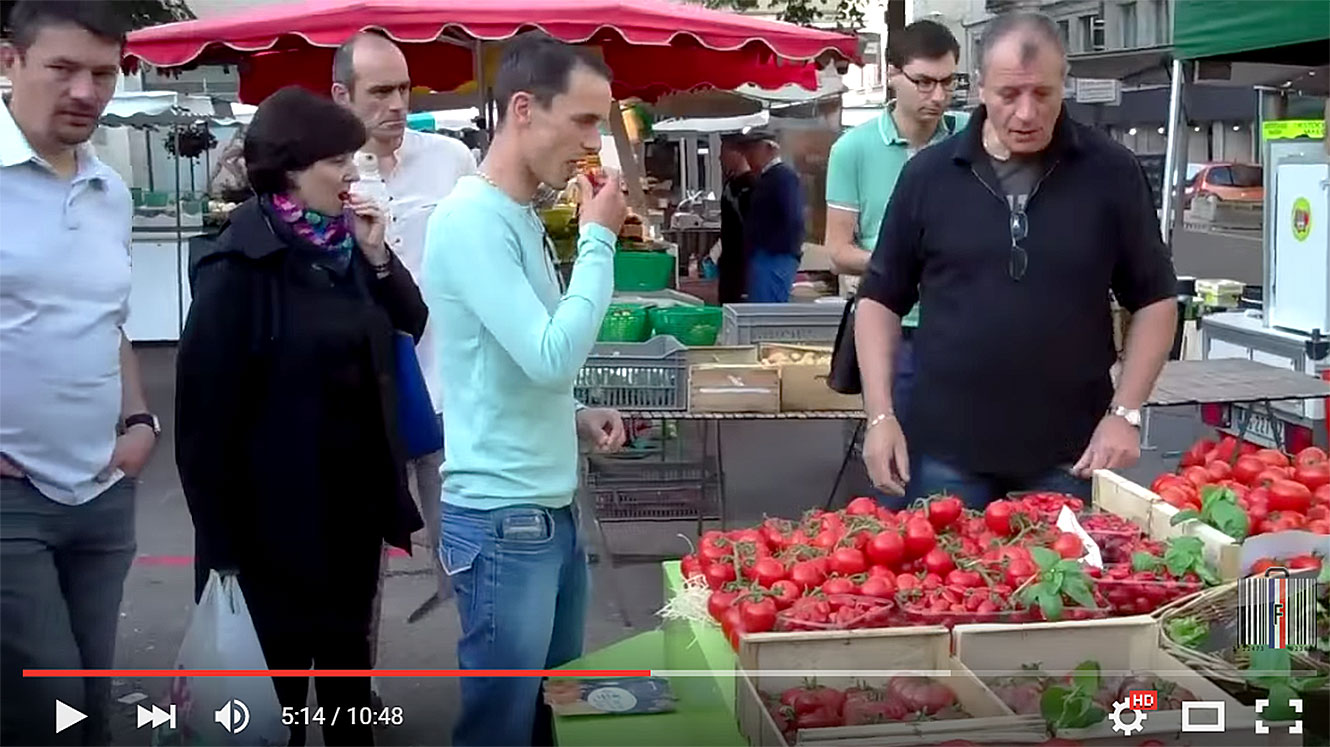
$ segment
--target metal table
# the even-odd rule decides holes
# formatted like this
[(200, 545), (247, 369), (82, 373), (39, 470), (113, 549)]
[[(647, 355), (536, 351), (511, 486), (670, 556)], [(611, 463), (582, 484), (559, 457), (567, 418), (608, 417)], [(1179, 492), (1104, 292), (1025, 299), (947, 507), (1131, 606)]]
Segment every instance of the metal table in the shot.
[(1246, 404), (1256, 406), (1245, 410), (1238, 427), (1238, 439), (1244, 439), (1249, 428), (1252, 412), (1259, 407), (1265, 416), (1275, 420), (1271, 402), (1330, 397), (1330, 383), (1310, 375), (1245, 359), (1169, 361), (1165, 366), (1146, 405), (1142, 430), (1142, 448), (1149, 448), (1149, 408), (1210, 404)]

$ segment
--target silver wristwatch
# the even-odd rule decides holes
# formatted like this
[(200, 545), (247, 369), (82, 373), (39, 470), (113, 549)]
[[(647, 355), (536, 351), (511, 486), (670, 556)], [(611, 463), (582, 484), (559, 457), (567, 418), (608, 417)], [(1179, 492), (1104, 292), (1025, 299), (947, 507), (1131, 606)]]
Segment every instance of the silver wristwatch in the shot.
[(1142, 418), (1140, 409), (1130, 409), (1120, 405), (1111, 407), (1109, 414), (1123, 418), (1130, 425), (1137, 428), (1141, 427)]

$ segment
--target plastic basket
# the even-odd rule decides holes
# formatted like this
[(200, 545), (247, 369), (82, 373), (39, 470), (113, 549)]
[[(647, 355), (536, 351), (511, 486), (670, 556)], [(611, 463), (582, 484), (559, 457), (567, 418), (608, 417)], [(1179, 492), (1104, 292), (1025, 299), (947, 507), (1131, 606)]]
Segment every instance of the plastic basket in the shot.
[(635, 304), (611, 304), (602, 322), (598, 338), (602, 342), (629, 342), (638, 343), (646, 341), (650, 336), (650, 327), (647, 307)]
[(728, 304), (723, 307), (723, 321), (720, 345), (746, 345), (764, 342), (811, 342), (834, 343), (844, 309), (843, 303), (793, 303), (771, 304)]
[(615, 252), (614, 265), (614, 286), (617, 291), (656, 291), (666, 289), (670, 284), (670, 278), (674, 271), (674, 257), (665, 252), (647, 251), (620, 251)]
[(719, 335), (722, 319), (722, 309), (714, 306), (658, 308), (651, 309), (649, 315), (653, 335), (671, 335), (687, 346), (714, 346)]
[(1107, 601), (1114, 613), (1118, 615), (1150, 614), (1159, 608), (1177, 600), (1200, 592), (1204, 587), (1200, 581), (1192, 582), (1169, 579), (1139, 580), (1133, 578), (1119, 579), (1104, 577), (1095, 580), (1099, 591)]
[(574, 382), (574, 394), (580, 402), (589, 406), (612, 407), (628, 410), (686, 410), (688, 403), (688, 372), (683, 345), (671, 337), (660, 336), (641, 343), (604, 343), (596, 345)]
[(778, 611), (775, 631), (780, 632), (805, 631), (834, 631), (855, 629), (897, 627), (904, 624), (894, 601), (887, 599), (851, 594), (836, 594), (826, 596), (825, 601), (831, 611), (841, 605), (862, 605), (867, 610), (845, 622), (818, 622), (796, 619), (791, 609)]

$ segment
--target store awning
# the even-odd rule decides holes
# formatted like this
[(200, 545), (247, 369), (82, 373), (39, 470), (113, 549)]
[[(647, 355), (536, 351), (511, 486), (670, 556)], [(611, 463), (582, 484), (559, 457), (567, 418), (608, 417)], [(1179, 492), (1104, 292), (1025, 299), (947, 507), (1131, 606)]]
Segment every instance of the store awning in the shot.
[(766, 110), (751, 115), (732, 117), (706, 117), (673, 119), (655, 123), (652, 129), (656, 135), (678, 135), (740, 132), (748, 128), (758, 128), (767, 126), (771, 117)]
[(1169, 80), (1169, 68), (1172, 58), (1172, 47), (1165, 45), (1150, 47), (1068, 55), (1069, 78), (1112, 79), (1121, 81), (1127, 85), (1146, 85), (1167, 84)]
[(170, 91), (138, 91), (117, 93), (107, 106), (100, 120), (102, 124), (109, 126), (152, 127), (194, 123), (206, 121), (221, 125), (247, 124), (252, 118), (256, 107), (204, 96), (186, 95)]
[(253, 7), (228, 16), (167, 24), (131, 32), (125, 51), (125, 67), (130, 70), (143, 61), (165, 69), (204, 64), (241, 64), (241, 100), (256, 102), (281, 85), (296, 83), (325, 92), (330, 84), (332, 51), (361, 29), (378, 29), (402, 44), (413, 72), (413, 82), (438, 91), (452, 91), (474, 79), (476, 43), (503, 41), (528, 30), (540, 30), (566, 42), (598, 47), (613, 71), (616, 96), (654, 98), (665, 92), (705, 87), (732, 89), (748, 83), (772, 90), (791, 83), (814, 89), (820, 63), (859, 60), (858, 41), (854, 36), (662, 0), (322, 0)]
[(1239, 61), (1252, 61), (1313, 66), (1326, 64), (1330, 56), (1330, 3), (1325, 0), (1176, 0), (1174, 7), (1174, 47), (1180, 59), (1218, 58)]

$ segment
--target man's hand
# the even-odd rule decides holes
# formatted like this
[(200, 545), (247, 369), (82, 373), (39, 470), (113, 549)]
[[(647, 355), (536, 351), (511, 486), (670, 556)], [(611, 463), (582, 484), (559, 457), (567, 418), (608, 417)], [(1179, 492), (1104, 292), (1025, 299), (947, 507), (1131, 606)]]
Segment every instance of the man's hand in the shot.
[(866, 431), (864, 439), (863, 458), (872, 483), (878, 489), (895, 496), (903, 496), (910, 478), (908, 450), (906, 440), (898, 420), (892, 415)]
[(616, 451), (622, 447), (626, 440), (626, 432), (622, 416), (617, 410), (606, 408), (585, 408), (578, 411), (576, 419), (578, 436), (593, 445), (596, 451), (604, 453)]
[(109, 479), (117, 469), (132, 477), (137, 477), (150, 457), (156, 441), (156, 436), (151, 428), (144, 425), (132, 426), (122, 435), (117, 438), (111, 461), (97, 479), (103, 482)]
[(608, 171), (604, 182), (598, 192), (594, 192), (590, 180), (584, 175), (578, 175), (577, 180), (579, 193), (584, 196), (595, 195), (588, 198), (584, 197), (580, 217), (583, 222), (592, 222), (600, 225), (617, 235), (627, 215), (627, 206), (624, 187), (620, 175), (613, 171)]
[(1085, 452), (1071, 470), (1073, 474), (1084, 479), (1090, 479), (1095, 471), (1101, 469), (1122, 469), (1134, 466), (1140, 458), (1140, 432), (1123, 418), (1115, 415), (1107, 415), (1099, 423)]
[(3, 455), (0, 455), (0, 477), (5, 477), (22, 479), (26, 477), (26, 473), (19, 467)]

